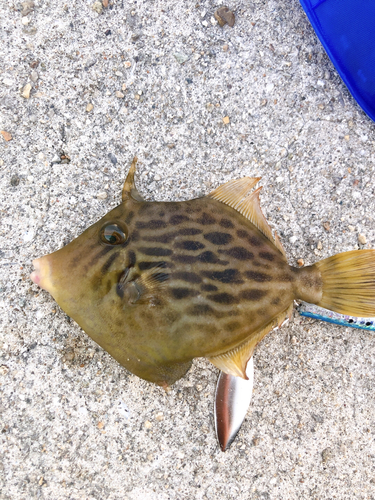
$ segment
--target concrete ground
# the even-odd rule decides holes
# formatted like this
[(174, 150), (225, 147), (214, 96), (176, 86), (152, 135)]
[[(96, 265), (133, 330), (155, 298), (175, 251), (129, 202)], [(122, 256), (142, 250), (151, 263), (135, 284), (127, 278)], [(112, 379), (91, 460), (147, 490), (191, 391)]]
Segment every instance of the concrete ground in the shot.
[(247, 175), (261, 175), (264, 188), (261, 197), (264, 212), (273, 228), (277, 228), (292, 265), (302, 258), (307, 264), (342, 251), (375, 246), (374, 124), (355, 103), (324, 51), (297, 0), (235, 0), (228, 6), (236, 13), (235, 27), (220, 27), (213, 17), (217, 5), (209, 0), (111, 0), (100, 14), (92, 9), (95, 0), (36, 0), (25, 4), (12, 0), (0, 0), (0, 120), (1, 218), (0, 337), (1, 499), (95, 500), (286, 499), (375, 499), (375, 460), (374, 333), (335, 326), (295, 316), (289, 327), (268, 335), (255, 352), (255, 385), (252, 403), (236, 441), (226, 453), (220, 452), (213, 428), (213, 399), (218, 370), (200, 358), (186, 376), (167, 392), (130, 374), (94, 343), (62, 311), (47, 292), (42, 291), (29, 280), (33, 259), (61, 247), (120, 202), (122, 184), (133, 155), (140, 157), (137, 179), (140, 192), (148, 200), (183, 200), (203, 195), (227, 180)]

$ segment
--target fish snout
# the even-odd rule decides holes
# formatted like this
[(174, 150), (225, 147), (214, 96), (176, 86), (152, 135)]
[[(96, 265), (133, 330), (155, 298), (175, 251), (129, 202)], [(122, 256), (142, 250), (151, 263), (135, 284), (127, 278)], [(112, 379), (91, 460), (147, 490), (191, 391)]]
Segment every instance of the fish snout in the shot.
[(52, 288), (51, 277), (51, 268), (49, 260), (49, 255), (48, 255), (35, 259), (32, 263), (34, 267), (34, 271), (31, 273), (30, 277), (33, 282), (42, 288), (50, 292)]

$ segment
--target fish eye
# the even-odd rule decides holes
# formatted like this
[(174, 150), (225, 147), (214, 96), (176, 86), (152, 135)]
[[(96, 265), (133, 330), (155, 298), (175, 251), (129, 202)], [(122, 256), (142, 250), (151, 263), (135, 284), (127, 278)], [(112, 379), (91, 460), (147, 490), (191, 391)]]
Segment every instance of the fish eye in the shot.
[(127, 236), (123, 228), (122, 228), (117, 224), (111, 223), (104, 226), (101, 230), (100, 237), (102, 241), (107, 244), (114, 245), (118, 245), (125, 242), (127, 238)]

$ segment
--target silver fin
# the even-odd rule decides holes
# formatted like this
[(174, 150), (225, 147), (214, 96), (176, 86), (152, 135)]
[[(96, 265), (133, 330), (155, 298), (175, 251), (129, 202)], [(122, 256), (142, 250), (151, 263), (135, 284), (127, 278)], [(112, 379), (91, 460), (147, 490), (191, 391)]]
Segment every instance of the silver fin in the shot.
[(216, 389), (214, 409), (216, 434), (222, 451), (226, 451), (235, 438), (240, 428), (245, 417), (251, 400), (253, 387), (253, 358), (251, 357), (247, 364), (246, 373), (248, 380), (221, 372), (219, 376)]

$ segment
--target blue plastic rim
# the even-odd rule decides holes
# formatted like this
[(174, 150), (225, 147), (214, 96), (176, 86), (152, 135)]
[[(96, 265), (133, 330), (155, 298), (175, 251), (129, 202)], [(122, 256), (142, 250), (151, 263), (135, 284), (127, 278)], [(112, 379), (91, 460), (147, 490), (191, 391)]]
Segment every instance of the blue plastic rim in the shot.
[(375, 121), (375, 0), (299, 0), (327, 53), (348, 88), (358, 103), (371, 119)]

